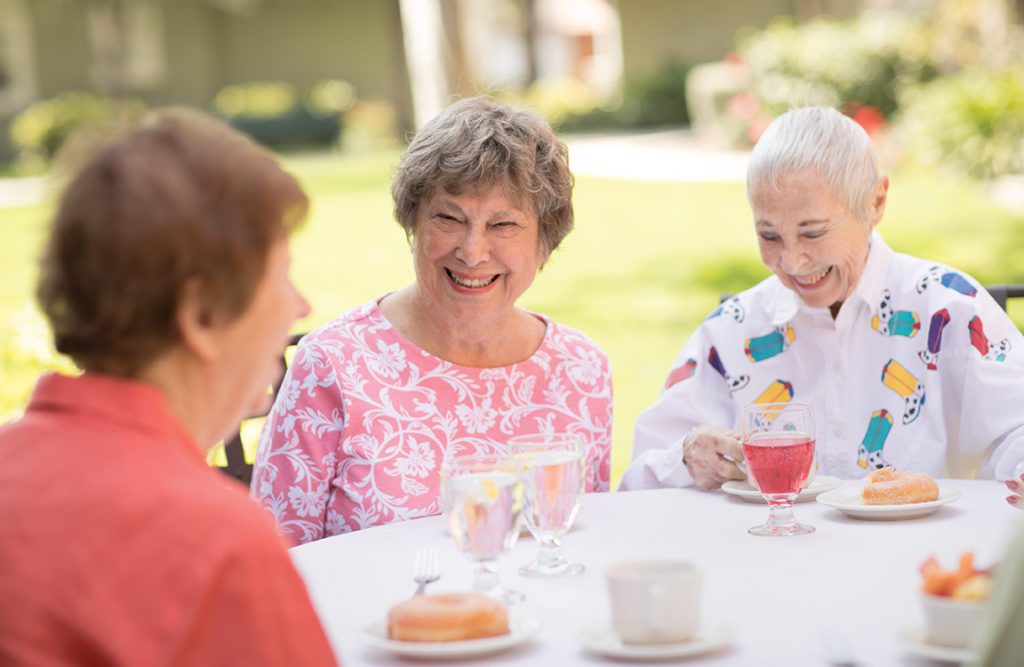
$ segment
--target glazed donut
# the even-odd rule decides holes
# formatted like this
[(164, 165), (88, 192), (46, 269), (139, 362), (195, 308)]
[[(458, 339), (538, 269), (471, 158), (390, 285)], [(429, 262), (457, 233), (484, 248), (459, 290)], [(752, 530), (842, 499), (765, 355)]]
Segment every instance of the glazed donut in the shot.
[(934, 479), (925, 472), (896, 471), (889, 466), (872, 472), (866, 475), (862, 495), (864, 505), (886, 505), (919, 503), (937, 500), (939, 496), (938, 486)]
[(495, 600), (478, 594), (438, 594), (434, 595), (419, 595), (399, 603), (392, 607), (388, 613), (388, 637), (395, 640), (417, 642), (438, 642), (455, 641), (503, 635), (510, 632), (506, 606)]

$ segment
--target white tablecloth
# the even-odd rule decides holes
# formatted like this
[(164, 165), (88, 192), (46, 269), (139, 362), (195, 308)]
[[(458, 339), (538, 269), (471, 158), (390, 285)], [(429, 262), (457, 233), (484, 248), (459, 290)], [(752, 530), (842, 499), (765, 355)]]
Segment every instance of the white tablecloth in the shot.
[[(963, 492), (963, 497), (925, 518), (896, 521), (859, 521), (814, 502), (796, 504), (796, 518), (817, 528), (813, 535), (782, 538), (753, 537), (745, 531), (767, 518), (767, 507), (715, 492), (679, 489), (588, 495), (576, 526), (563, 542), (568, 555), (588, 567), (584, 576), (540, 581), (519, 576), (515, 570), (534, 556), (538, 545), (525, 535), (501, 563), (503, 583), (527, 595), (520, 612), (540, 617), (543, 627), (535, 640), (505, 652), (459, 664), (490, 664), (562, 666), (608, 664), (608, 660), (582, 651), (577, 637), (584, 629), (610, 624), (604, 570), (608, 563), (627, 559), (682, 558), (696, 562), (704, 571), (702, 618), (709, 623), (728, 623), (736, 631), (730, 649), (689, 660), (712, 665), (826, 665), (820, 638), (823, 627), (842, 628), (862, 665), (926, 665), (931, 663), (905, 653), (899, 635), (908, 626), (921, 625), (918, 566), (928, 555), (935, 555), (946, 568), (953, 568), (962, 552), (972, 550), (979, 566), (996, 562), (1021, 522), (1020, 512), (1003, 502), (1004, 488), (996, 482), (953, 480), (940, 482)], [(431, 592), (469, 589), (472, 568), (447, 537), (441, 517), (431, 517), (335, 537), (291, 549), (291, 555), (307, 586), (330, 640), (345, 666), (409, 664), (404, 660), (363, 645), (359, 629), (384, 617), (389, 606), (413, 593), (412, 560), (417, 546), (438, 545), (442, 563), (442, 579), (429, 587)]]

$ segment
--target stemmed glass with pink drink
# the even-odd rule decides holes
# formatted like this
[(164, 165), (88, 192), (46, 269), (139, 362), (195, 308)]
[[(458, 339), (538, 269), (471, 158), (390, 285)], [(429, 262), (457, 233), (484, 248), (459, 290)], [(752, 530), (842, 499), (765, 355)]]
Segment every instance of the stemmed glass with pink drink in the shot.
[(811, 405), (799, 403), (760, 403), (743, 407), (741, 419), (742, 445), (749, 475), (769, 505), (769, 518), (765, 524), (751, 528), (748, 532), (754, 535), (795, 535), (813, 533), (814, 527), (798, 523), (793, 515), (792, 504), (803, 489), (815, 457), (815, 434)]

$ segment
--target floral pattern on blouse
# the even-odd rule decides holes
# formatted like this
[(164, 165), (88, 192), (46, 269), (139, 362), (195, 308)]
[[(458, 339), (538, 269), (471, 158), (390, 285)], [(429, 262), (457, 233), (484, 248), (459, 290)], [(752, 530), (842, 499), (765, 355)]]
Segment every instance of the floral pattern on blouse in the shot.
[(282, 531), (296, 543), (440, 512), (439, 470), (445, 455), (503, 451), (509, 437), (517, 434), (572, 432), (582, 436), (587, 450), (587, 491), (609, 490), (612, 413), (611, 373), (607, 357), (596, 344), (577, 331), (539, 315), (548, 327), (540, 347), (528, 360), (498, 369), (461, 367), (434, 356), (403, 339), (382, 314), (377, 300), (351, 310), (303, 338), (288, 370), (274, 406), (264, 426), (254, 468), (252, 494), (271, 511)]

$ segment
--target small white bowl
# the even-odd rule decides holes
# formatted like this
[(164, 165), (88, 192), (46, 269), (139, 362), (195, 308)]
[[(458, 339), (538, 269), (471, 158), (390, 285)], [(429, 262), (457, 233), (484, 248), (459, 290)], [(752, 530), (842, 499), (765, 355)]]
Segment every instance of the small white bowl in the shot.
[(970, 646), (978, 636), (981, 620), (986, 606), (985, 602), (958, 599), (946, 596), (922, 594), (921, 599), (925, 617), (925, 635), (929, 643), (940, 646), (963, 648)]

